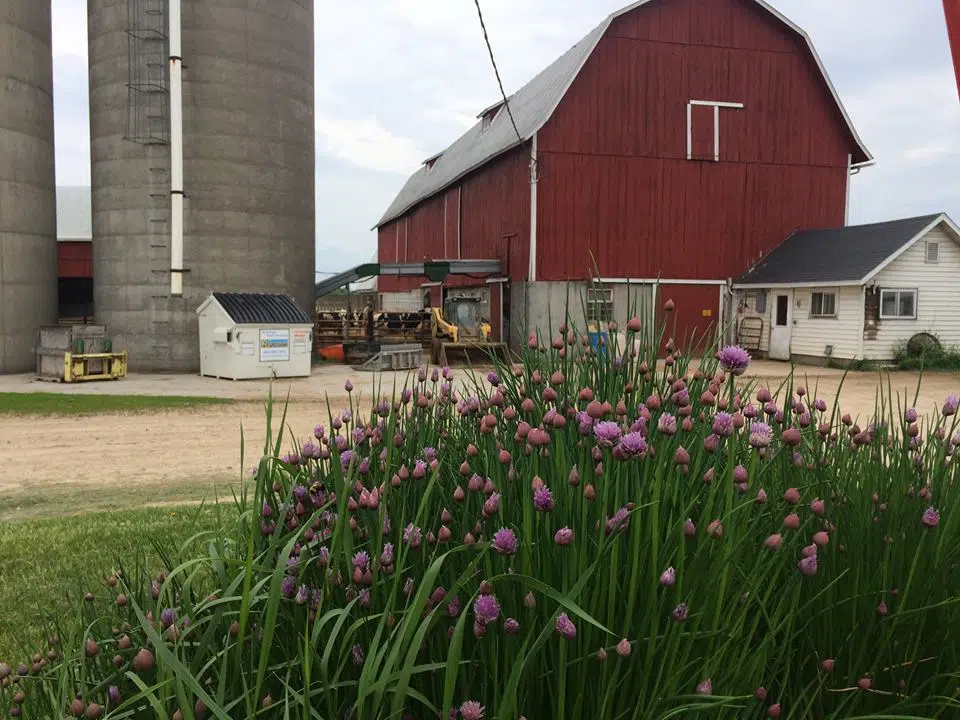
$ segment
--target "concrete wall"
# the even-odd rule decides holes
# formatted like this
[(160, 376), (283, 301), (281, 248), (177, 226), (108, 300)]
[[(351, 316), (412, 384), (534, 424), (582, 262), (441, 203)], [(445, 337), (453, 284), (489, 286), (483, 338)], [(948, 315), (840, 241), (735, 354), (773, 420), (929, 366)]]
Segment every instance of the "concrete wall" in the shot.
[(305, 309), (313, 306), (315, 228), (314, 27), (312, 4), (289, 0), (249, 3), (232, 0), (198, 0), (183, 4), (184, 240), (184, 296), (170, 297), (169, 144), (143, 145), (125, 139), (128, 115), (128, 0), (90, 0), (88, 5), (90, 69), (95, 305), (98, 321), (106, 325), (118, 348), (129, 350), (132, 371), (194, 371), (200, 368), (196, 309), (212, 291), (270, 292), (289, 294)]
[[(549, 340), (563, 321), (568, 318), (571, 325), (581, 333), (587, 332), (588, 326), (585, 313), (585, 290), (594, 286), (581, 282), (538, 282), (534, 283), (513, 283), (511, 290), (512, 340), (513, 345), (525, 343), (531, 331), (538, 330), (545, 341)], [(612, 290), (613, 317), (622, 327), (632, 314), (639, 315), (648, 325), (652, 316), (652, 286), (614, 283), (606, 286)]]
[(36, 366), (34, 351), (38, 326), (57, 322), (57, 271), (53, 96), (50, 0), (3, 0), (0, 4), (0, 373), (27, 372)]

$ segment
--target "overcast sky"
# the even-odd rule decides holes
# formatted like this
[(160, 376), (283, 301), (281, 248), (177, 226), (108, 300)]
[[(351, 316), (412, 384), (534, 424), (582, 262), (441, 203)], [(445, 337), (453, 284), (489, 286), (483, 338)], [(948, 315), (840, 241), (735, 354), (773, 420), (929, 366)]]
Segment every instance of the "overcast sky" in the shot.
[[(316, 0), (317, 250), (318, 270), (336, 271), (370, 259), (376, 248), (375, 234), (370, 231), (410, 173), (472, 125), (478, 112), (498, 99), (498, 93), (472, 0)], [(862, 171), (852, 184), (851, 222), (865, 222), (945, 210), (960, 222), (960, 108), (950, 60), (941, 0), (773, 0), (775, 6), (811, 36), (863, 140), (877, 160), (877, 166)], [(480, 0), (507, 92), (511, 94), (627, 0)], [(89, 132), (87, 96), (85, 0), (54, 0), (54, 50), (58, 185), (89, 185)]]

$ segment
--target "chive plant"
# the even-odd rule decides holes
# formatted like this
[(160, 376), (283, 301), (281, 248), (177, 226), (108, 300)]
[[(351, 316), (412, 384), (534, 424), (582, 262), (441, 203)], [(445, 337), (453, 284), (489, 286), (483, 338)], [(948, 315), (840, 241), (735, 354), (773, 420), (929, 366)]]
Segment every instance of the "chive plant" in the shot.
[(163, 552), (161, 569), (134, 557), (78, 602), (76, 622), (60, 621), (40, 654), (0, 666), (0, 716), (146, 718), (500, 718), (796, 718), (947, 718), (960, 716), (960, 496), (957, 486), (957, 397), (926, 418), (884, 388), (871, 418), (855, 418), (790, 379), (778, 388), (757, 387), (743, 378), (751, 357), (739, 347), (720, 348), (693, 364), (668, 338), (670, 303), (662, 328), (648, 328), (635, 316), (597, 342), (563, 321), (549, 337), (531, 336), (517, 365), (496, 361), (488, 375), (421, 368), (401, 388), (377, 388), (367, 403), (346, 383), (350, 407), (327, 413), (308, 439), (293, 439), (268, 402), (268, 431), (251, 489), (221, 508), (223, 530), (184, 544), (206, 552)]

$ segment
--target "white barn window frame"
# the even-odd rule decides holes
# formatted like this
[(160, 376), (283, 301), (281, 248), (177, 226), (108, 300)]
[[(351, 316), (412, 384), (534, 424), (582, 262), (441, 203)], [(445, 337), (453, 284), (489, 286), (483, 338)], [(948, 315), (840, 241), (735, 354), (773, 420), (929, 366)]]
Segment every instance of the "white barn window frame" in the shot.
[(880, 288), (880, 320), (916, 320), (918, 316), (918, 292), (916, 288)]
[(810, 317), (821, 319), (835, 319), (837, 316), (837, 296), (836, 292), (830, 291), (817, 291), (811, 293)]
[(604, 286), (592, 286), (587, 288), (586, 293), (586, 319), (588, 323), (598, 323), (612, 320), (614, 316), (613, 291), (612, 288)]
[(736, 102), (698, 100), (691, 100), (687, 102), (686, 133), (686, 156), (688, 160), (702, 160), (707, 158), (694, 158), (693, 153), (693, 106), (713, 107), (713, 162), (720, 162), (720, 108), (739, 110), (744, 109), (744, 104)]

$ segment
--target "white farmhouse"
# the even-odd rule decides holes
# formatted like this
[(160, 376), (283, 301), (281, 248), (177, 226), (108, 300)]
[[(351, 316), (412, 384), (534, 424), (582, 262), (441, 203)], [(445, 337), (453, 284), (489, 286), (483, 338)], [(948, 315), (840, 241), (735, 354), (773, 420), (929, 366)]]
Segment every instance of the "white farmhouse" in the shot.
[(943, 347), (960, 346), (960, 229), (945, 213), (885, 222), (831, 229), (797, 231), (732, 283), (738, 340), (771, 359), (815, 362), (893, 359), (897, 347), (919, 334), (934, 336)]

